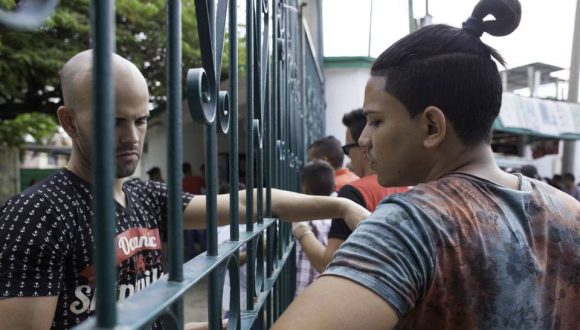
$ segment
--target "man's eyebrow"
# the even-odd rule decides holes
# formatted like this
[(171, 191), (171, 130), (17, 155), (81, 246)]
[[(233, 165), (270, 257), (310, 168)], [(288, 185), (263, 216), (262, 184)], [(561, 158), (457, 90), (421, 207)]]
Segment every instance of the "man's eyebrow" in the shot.
[[(146, 119), (147, 121), (150, 117), (150, 115), (144, 115), (146, 116), (142, 116), (135, 119), (136, 120), (141, 120)], [(125, 120), (129, 120), (128, 118), (120, 117), (115, 117), (115, 119), (120, 121)]]
[(380, 112), (372, 109), (363, 109), (363, 115), (366, 117), (371, 114)]

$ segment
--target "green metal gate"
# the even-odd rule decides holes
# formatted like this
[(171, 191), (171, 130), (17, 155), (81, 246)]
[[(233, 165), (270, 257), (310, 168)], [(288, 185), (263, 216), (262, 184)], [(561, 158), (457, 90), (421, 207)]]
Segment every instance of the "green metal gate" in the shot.
[[(94, 65), (93, 84), (93, 176), (101, 178), (95, 186), (96, 247), (95, 264), (97, 270), (96, 317), (82, 324), (78, 328), (108, 328), (139, 329), (149, 325), (159, 317), (167, 329), (181, 329), (183, 322), (183, 294), (203, 278), (209, 277), (208, 302), (209, 329), (219, 329), (221, 325), (221, 303), (224, 277), (227, 272), (231, 280), (229, 329), (250, 329), (255, 322), (260, 327), (269, 327), (293, 299), (295, 286), (295, 252), (290, 225), (272, 217), (270, 206), (270, 187), (299, 190), (299, 171), (305, 161), (307, 145), (324, 134), (324, 81), (317, 56), (301, 16), (301, 6), (297, 0), (247, 0), (245, 37), (247, 57), (245, 82), (247, 86), (246, 137), (245, 143), (247, 203), (252, 206), (254, 197), (249, 188), (267, 188), (265, 197), (258, 189), (257, 202), (260, 211), (265, 202), (266, 212), (260, 212), (256, 224), (252, 219), (250, 206), (247, 214), (239, 215), (237, 194), (231, 194), (231, 240), (217, 246), (217, 133), (229, 134), (230, 184), (232, 193), (238, 191), (238, 105), (238, 71), (237, 0), (194, 0), (201, 50), (203, 67), (188, 70), (185, 89), (190, 113), (194, 120), (204, 124), (207, 189), (207, 209), (208, 251), (183, 265), (183, 231), (181, 201), (182, 100), (181, 67), (181, 1), (167, 0), (167, 87), (169, 224), (168, 229), (168, 245), (169, 265), (167, 274), (120, 305), (116, 305), (117, 291), (113, 244), (115, 224), (113, 195), (114, 169), (114, 100), (111, 61), (115, 47), (114, 0), (92, 0)], [(8, 13), (0, 10), (0, 24), (17, 29), (35, 29), (55, 10), (58, 0), (36, 1), (32, 0), (18, 12)], [(239, 248), (247, 246), (248, 281), (247, 309), (240, 311), (239, 272)], [(220, 91), (219, 86), (227, 16), (228, 20), (230, 91)], [(247, 231), (239, 232), (240, 215), (244, 219)]]

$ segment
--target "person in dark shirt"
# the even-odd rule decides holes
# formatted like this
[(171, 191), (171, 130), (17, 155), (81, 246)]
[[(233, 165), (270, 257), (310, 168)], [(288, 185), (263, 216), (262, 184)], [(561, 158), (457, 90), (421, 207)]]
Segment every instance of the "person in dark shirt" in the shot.
[(161, 169), (158, 167), (153, 167), (147, 171), (147, 173), (149, 176), (149, 180), (154, 181), (161, 182), (165, 182), (162, 175)]
[(404, 37), (385, 50), (374, 62), (366, 85), (363, 106), (367, 123), (358, 141), (367, 151), (368, 160), (382, 186), (415, 186), (410, 191), (386, 197), (370, 216), (360, 223), (334, 256), (326, 271), (295, 300), (278, 320), (273, 329), (512, 329), (577, 329), (580, 322), (580, 280), (580, 203), (571, 196), (540, 181), (503, 171), (496, 164), (490, 143), (493, 124), (499, 113), (502, 101), (502, 82), (496, 63), (506, 65), (498, 52), (481, 41), (483, 32), (496, 36), (504, 36), (514, 31), (519, 24), (522, 11), (518, 0), (480, 0), (461, 28), (440, 24), (426, 26)]
[[(93, 263), (94, 236), (92, 231), (93, 217), (93, 199), (91, 169), (91, 84), (93, 56), (91, 49), (76, 55), (65, 64), (61, 72), (61, 81), (64, 103), (57, 111), (59, 122), (73, 141), (71, 157), (66, 167), (10, 199), (0, 207), (0, 327), (4, 329), (69, 329), (95, 314), (95, 271)], [(117, 301), (123, 301), (158, 280), (162, 273), (160, 234), (167, 225), (167, 186), (159, 181), (123, 180), (133, 174), (141, 157), (149, 113), (149, 95), (146, 81), (135, 65), (119, 55), (113, 54), (112, 65), (115, 90), (115, 166), (116, 178), (113, 185), (116, 218), (114, 246), (117, 265)], [(340, 215), (348, 216), (349, 221), (358, 222), (368, 215), (368, 211), (349, 200), (318, 196), (312, 196), (272, 189), (272, 211), (284, 220), (297, 221), (324, 218)], [(205, 227), (206, 197), (184, 193), (182, 197), (184, 229), (198, 229)], [(217, 195), (217, 222), (221, 225), (229, 224), (229, 195)], [(246, 207), (246, 192), (239, 192), (239, 212), (244, 215)]]

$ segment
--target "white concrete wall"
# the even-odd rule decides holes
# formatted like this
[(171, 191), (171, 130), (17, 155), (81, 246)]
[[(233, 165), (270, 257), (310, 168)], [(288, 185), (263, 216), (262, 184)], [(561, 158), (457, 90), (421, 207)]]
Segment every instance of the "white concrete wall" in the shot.
[[(148, 178), (146, 173), (151, 167), (156, 166), (160, 167), (164, 178), (168, 177), (167, 168), (167, 125), (166, 123), (167, 113), (162, 113), (149, 122), (146, 138), (146, 147), (140, 163), (133, 177)], [(194, 175), (204, 175), (200, 171), (200, 166), (205, 163), (204, 156), (204, 125), (192, 121), (188, 106), (186, 99), (183, 103), (182, 129), (183, 143), (182, 156), (184, 162), (190, 162)], [(239, 112), (238, 128), (239, 146), (239, 154), (245, 154), (245, 146), (246, 126), (245, 116), (246, 98), (245, 77), (239, 77), (240, 83), (238, 92)], [(218, 153), (229, 153), (229, 146), (228, 137), (222, 133), (218, 126)], [(228, 80), (220, 85), (221, 90), (229, 90)]]
[(328, 68), (324, 70), (326, 82), (325, 97), (327, 106), (326, 111), (326, 135), (333, 135), (344, 143), (345, 137), (346, 129), (342, 123), (342, 115), (357, 108), (362, 107), (364, 98), (364, 88), (370, 74), (370, 68)]
[(300, 1), (306, 5), (302, 7), (303, 18), (306, 22), (307, 26), (313, 45), (318, 56), (320, 56), (320, 50), (318, 47), (321, 41), (319, 39), (319, 25), (318, 21), (319, 17), (322, 18), (322, 5), (321, 0), (305, 0), (307, 1)]
[(150, 168), (156, 166), (161, 169), (162, 175), (166, 180), (167, 176), (167, 161), (166, 145), (167, 137), (166, 133), (167, 127), (165, 119), (166, 115), (165, 114), (161, 114), (148, 121), (148, 127), (145, 139), (144, 151), (140, 163), (133, 176), (134, 177), (138, 177), (142, 179), (146, 179), (149, 177), (146, 173)]

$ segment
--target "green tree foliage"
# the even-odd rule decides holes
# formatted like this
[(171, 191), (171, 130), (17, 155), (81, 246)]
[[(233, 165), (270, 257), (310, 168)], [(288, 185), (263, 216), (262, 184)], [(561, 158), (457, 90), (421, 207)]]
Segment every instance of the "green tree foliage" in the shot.
[(46, 140), (56, 133), (58, 125), (52, 116), (46, 114), (36, 113), (26, 113), (17, 116), (16, 118), (8, 120), (2, 120), (0, 127), (0, 146), (17, 147), (26, 142), (25, 140), (28, 135), (37, 143), (46, 143)]
[[(61, 99), (58, 72), (64, 63), (74, 54), (90, 47), (90, 0), (62, 0), (54, 14), (40, 30), (23, 32), (0, 28), (0, 102), (0, 118), (9, 118), (25, 112), (40, 112), (54, 114)], [(116, 52), (132, 61), (141, 69), (149, 84), (153, 108), (164, 109), (166, 74), (165, 64), (166, 50), (166, 0), (117, 0), (115, 4), (116, 8)], [(182, 4), (183, 76), (188, 68), (201, 66), (198, 35), (193, 0), (183, 0)], [(14, 8), (18, 0), (0, 0), (0, 6), (7, 10)]]
[[(0, 144), (17, 145), (27, 133), (35, 136), (34, 130), (42, 131), (41, 126), (51, 127), (46, 116), (19, 117), (13, 121), (8, 121), (24, 113), (44, 113), (54, 116), (57, 108), (61, 103), (61, 93), (58, 73), (63, 64), (77, 52), (90, 48), (91, 38), (90, 0), (68, 0), (60, 2), (55, 12), (40, 29), (33, 31), (17, 31), (0, 27), (0, 99)], [(116, 22), (116, 52), (135, 63), (146, 77), (150, 90), (152, 107), (157, 110), (152, 114), (158, 114), (166, 107), (166, 0), (117, 0), (115, 4)], [(195, 12), (194, 0), (182, 0), (182, 78), (185, 83), (186, 72), (189, 68), (202, 67), (201, 57)], [(239, 50), (240, 71), (243, 72), (245, 59), (245, 42), (242, 37), (239, 41)], [(7, 11), (13, 10), (21, 0), (0, 0), (0, 8)], [(222, 79), (228, 75), (228, 47), (226, 38), (222, 70)], [(37, 118), (38, 127), (25, 128), (23, 123), (35, 123), (29, 118)]]

